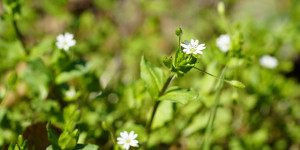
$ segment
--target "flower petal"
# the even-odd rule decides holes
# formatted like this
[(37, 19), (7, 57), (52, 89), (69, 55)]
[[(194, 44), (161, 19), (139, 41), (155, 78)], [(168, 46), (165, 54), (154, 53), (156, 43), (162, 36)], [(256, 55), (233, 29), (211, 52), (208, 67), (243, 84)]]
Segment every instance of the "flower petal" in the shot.
[(73, 46), (77, 43), (76, 42), (75, 40), (71, 40), (71, 42), (70, 40), (68, 44), (71, 46)]
[(69, 46), (68, 45), (64, 45), (63, 49), (67, 51), (69, 50)]
[(128, 135), (127, 131), (123, 131), (125, 132), (121, 132), (120, 134), (122, 138), (127, 138), (128, 136)]
[(57, 41), (64, 41), (64, 36), (61, 34), (56, 37)]
[(196, 44), (194, 46), (196, 47), (198, 45), (199, 41), (197, 39), (194, 44)]
[(128, 150), (130, 147), (130, 145), (128, 144), (124, 144), (123, 147), (124, 149)]
[(136, 140), (132, 140), (130, 143), (131, 146), (137, 147), (138, 145), (138, 141)]
[(129, 136), (130, 137), (134, 135), (134, 131), (130, 131)]
[(65, 34), (65, 39), (68, 40), (72, 40), (74, 37), (74, 35), (67, 32)]
[(195, 42), (192, 38), (191, 41), (191, 45), (195, 45)]
[(189, 46), (185, 44), (181, 43), (180, 45), (185, 48), (187, 48), (185, 49), (189, 48)]
[(135, 134), (130, 138), (134, 139), (139, 135)]
[(203, 52), (201, 51), (197, 51), (197, 54), (203, 54)]

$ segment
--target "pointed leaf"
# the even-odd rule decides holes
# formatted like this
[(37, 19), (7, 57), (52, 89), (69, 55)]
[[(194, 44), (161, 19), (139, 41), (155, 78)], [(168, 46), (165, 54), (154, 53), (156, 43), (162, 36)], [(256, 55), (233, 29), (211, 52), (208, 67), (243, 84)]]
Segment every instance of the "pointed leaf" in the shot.
[(51, 122), (48, 122), (47, 126), (46, 127), (46, 128), (48, 132), (48, 138), (51, 144), (53, 149), (56, 150), (60, 150), (60, 147), (58, 145), (58, 137), (55, 132), (51, 129)]
[(198, 95), (195, 91), (187, 89), (183, 89), (174, 87), (173, 88), (169, 88), (171, 89), (167, 91), (163, 96), (159, 97), (159, 100), (162, 101), (168, 100), (169, 101), (173, 101), (173, 102), (185, 104), (190, 101), (195, 100), (197, 99)]
[(160, 91), (162, 89), (164, 80), (165, 80), (165, 76), (164, 75), (162, 69), (155, 67), (151, 66), (153, 65), (143, 57), (140, 64), (141, 72), (141, 77), (144, 82), (146, 85), (147, 89), (151, 95), (154, 99), (157, 99)]

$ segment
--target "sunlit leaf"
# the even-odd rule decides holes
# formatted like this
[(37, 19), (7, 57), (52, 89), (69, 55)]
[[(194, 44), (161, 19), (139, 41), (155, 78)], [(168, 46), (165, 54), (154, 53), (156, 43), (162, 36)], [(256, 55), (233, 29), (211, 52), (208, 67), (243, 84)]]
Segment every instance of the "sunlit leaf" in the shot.
[(165, 94), (160, 97), (159, 98), (160, 101), (171, 101), (173, 102), (185, 104), (190, 101), (195, 100), (198, 98), (198, 94), (195, 91), (191, 90), (184, 89), (173, 87), (174, 88), (170, 88), (170, 90), (168, 90)]
[(163, 83), (165, 79), (163, 72), (160, 68), (157, 68), (155, 67), (148, 61), (143, 57), (142, 57), (140, 65), (141, 73), (141, 77), (145, 83), (148, 90), (151, 95), (154, 99), (157, 99), (159, 95), (159, 93), (163, 86)]
[(51, 122), (48, 122), (46, 128), (48, 132), (48, 138), (51, 144), (53, 149), (56, 150), (60, 150), (60, 148), (58, 144), (58, 139), (57, 135), (51, 128)]

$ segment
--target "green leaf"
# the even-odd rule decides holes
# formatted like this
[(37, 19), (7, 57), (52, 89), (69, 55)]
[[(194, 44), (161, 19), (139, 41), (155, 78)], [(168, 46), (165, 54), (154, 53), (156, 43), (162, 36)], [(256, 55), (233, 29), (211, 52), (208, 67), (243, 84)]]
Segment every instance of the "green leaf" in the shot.
[(38, 95), (39, 99), (44, 99), (47, 97), (49, 88), (49, 84), (53, 77), (53, 75), (51, 71), (41, 59), (36, 59), (36, 60), (28, 62), (28, 67), (27, 67), (25, 72), (23, 76), (22, 74), (22, 78), (28, 85), (29, 89), (28, 89), (30, 94), (33, 95)]
[(151, 66), (153, 65), (143, 57), (142, 57), (140, 65), (141, 71), (141, 77), (144, 82), (145, 83), (147, 88), (149, 92), (153, 98), (153, 99), (157, 99), (159, 95), (160, 90), (162, 89), (165, 78), (164, 74), (163, 73), (162, 69), (155, 67)]
[[(77, 123), (75, 122), (79, 121), (80, 117), (80, 111), (78, 110), (78, 106), (75, 105), (75, 104), (71, 104), (69, 105), (63, 109), (63, 117), (66, 123), (67, 122), (72, 122)], [(75, 127), (74, 125), (71, 129), (70, 127), (70, 131), (74, 130), (75, 128)], [(66, 126), (65, 129), (67, 128)]]
[(89, 144), (85, 146), (82, 150), (97, 150), (98, 148), (98, 146), (97, 145)]
[(44, 55), (44, 54), (52, 49), (53, 42), (52, 38), (46, 38), (44, 39), (30, 51), (30, 59), (35, 59), (40, 57)]
[(53, 150), (52, 145), (51, 145), (47, 147), (46, 150)]
[(198, 98), (198, 94), (195, 91), (187, 89), (183, 89), (175, 87), (171, 88), (165, 93), (165, 94), (158, 98), (160, 99), (157, 100), (163, 101), (167, 100), (168, 101), (173, 101), (173, 102), (185, 104), (190, 101), (195, 100)]
[(51, 144), (53, 149), (56, 150), (60, 150), (60, 147), (58, 145), (58, 137), (55, 132), (51, 129), (51, 122), (48, 122), (46, 127), (48, 134), (48, 138)]
[(20, 14), (21, 10), (21, 4), (20, 0), (4, 0), (3, 3), (3, 7), (6, 13), (14, 15), (16, 14)]
[(55, 81), (57, 84), (61, 84), (62, 83), (70, 80), (74, 78), (79, 77), (83, 75), (88, 72), (89, 68), (87, 66), (77, 65), (76, 68), (76, 70), (73, 70), (69, 72), (63, 72), (58, 75), (55, 80)]
[(162, 101), (158, 107), (156, 114), (154, 118), (153, 123), (151, 128), (154, 129), (161, 127), (167, 122), (171, 120), (172, 120), (173, 116), (173, 104), (171, 102), (165, 101), (163, 103)]
[(14, 150), (14, 145), (12, 144), (11, 143), (8, 149), (9, 150)]
[(64, 131), (60, 136), (58, 142), (59, 146), (63, 149), (65, 150), (66, 149), (72, 149), (76, 147), (77, 140), (75, 136), (71, 135), (73, 134), (68, 132), (69, 131)]

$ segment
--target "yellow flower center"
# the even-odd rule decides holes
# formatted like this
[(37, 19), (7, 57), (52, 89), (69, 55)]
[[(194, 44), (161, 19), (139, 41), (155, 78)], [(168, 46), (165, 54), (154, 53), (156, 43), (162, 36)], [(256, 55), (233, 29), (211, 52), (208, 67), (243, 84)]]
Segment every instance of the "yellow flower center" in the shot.
[(125, 143), (130, 144), (130, 139), (128, 137), (126, 140), (125, 138)]

